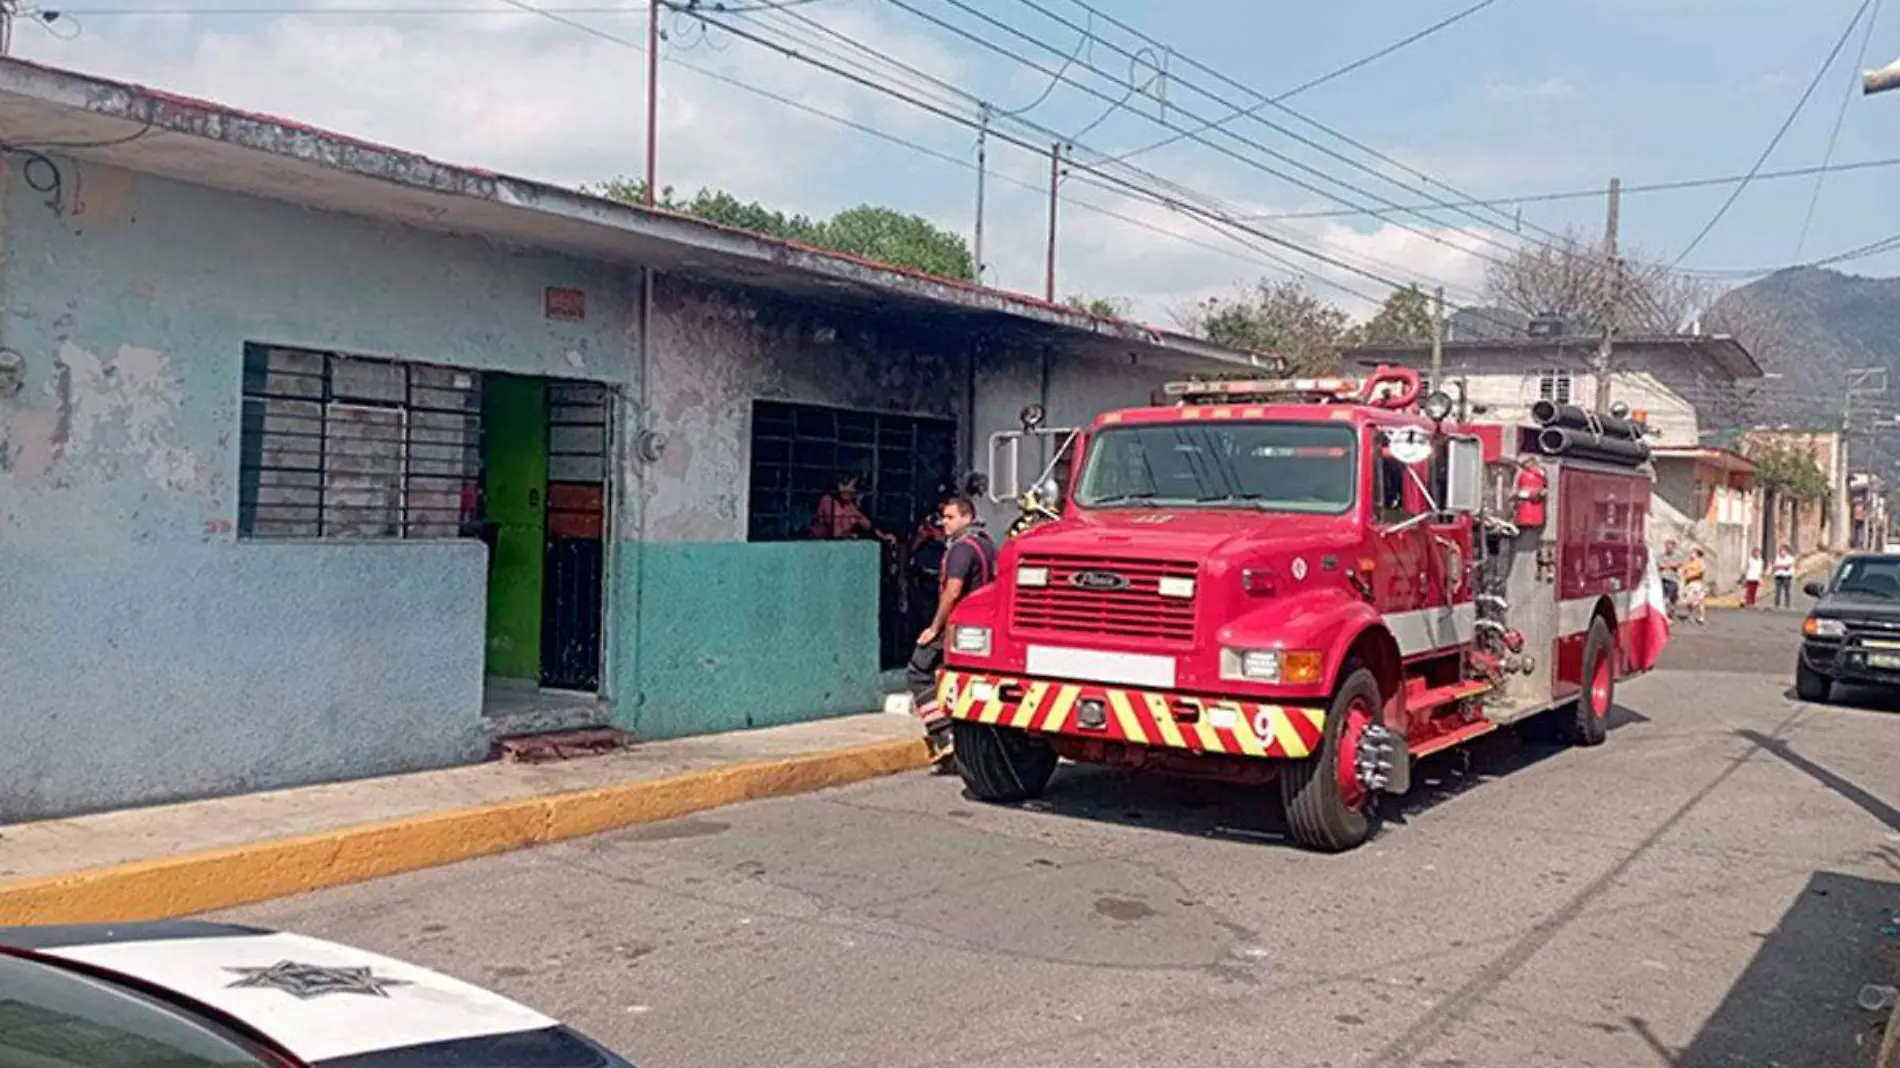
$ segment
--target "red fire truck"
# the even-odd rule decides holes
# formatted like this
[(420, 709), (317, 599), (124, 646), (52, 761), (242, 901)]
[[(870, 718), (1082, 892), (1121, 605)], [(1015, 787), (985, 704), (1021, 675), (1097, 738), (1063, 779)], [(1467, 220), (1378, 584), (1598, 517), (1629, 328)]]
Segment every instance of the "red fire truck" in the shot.
[(938, 697), (953, 716), (958, 766), (974, 797), (1000, 803), (1038, 796), (1063, 758), (1250, 783), (1278, 780), (1293, 838), (1312, 849), (1355, 848), (1376, 830), (1379, 793), (1406, 793), (1413, 760), (1534, 716), (1583, 746), (1604, 741), (1617, 681), (1652, 666), (1668, 631), (1644, 536), (1652, 477), (1639, 424), (1569, 406), (1539, 405), (1534, 427), (1460, 422), (1447, 394), (1423, 397), (1415, 371), (1382, 368), (1366, 377), (1170, 384), (1152, 407), (1104, 413), (1084, 430), (1005, 432), (991, 441), (997, 499), (1017, 496), (1016, 458), (1025, 441), (1039, 440), (1071, 471), (1061, 517), (1004, 542), (996, 582), (968, 597), (953, 614)]

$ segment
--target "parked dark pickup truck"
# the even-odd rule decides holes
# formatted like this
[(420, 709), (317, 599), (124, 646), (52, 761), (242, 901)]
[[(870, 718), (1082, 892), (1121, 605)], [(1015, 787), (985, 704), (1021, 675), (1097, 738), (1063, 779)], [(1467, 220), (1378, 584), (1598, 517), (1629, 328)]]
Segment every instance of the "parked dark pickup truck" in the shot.
[(1804, 638), (1796, 665), (1796, 690), (1802, 701), (1827, 702), (1836, 683), (1843, 682), (1900, 688), (1900, 554), (1856, 554), (1841, 561), (1827, 583), (1809, 583), (1804, 591), (1819, 600), (1803, 623)]

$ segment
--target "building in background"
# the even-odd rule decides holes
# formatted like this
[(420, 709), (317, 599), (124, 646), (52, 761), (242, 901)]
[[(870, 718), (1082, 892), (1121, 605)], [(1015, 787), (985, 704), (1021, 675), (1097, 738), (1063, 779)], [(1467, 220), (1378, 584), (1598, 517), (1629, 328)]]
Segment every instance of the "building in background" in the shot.
[[(1616, 341), (1610, 386), (1610, 402), (1628, 404), (1633, 417), (1650, 428), (1657, 479), (1648, 529), (1653, 546), (1667, 539), (1702, 548), (1713, 562), (1709, 576), (1715, 593), (1725, 593), (1737, 586), (1749, 549), (1760, 542), (1762, 506), (1752, 463), (1740, 452), (1707, 443), (1701, 412), (1732, 392), (1739, 383), (1763, 377), (1762, 369), (1743, 345), (1729, 336), (1688, 334), (1623, 337)], [(1464, 399), (1487, 420), (1528, 424), (1537, 401), (1590, 406), (1596, 397), (1596, 336), (1552, 336), (1493, 337), (1450, 341), (1442, 345), (1443, 389)], [(1382, 345), (1353, 348), (1347, 360), (1365, 367), (1385, 363), (1427, 369), (1431, 358), (1429, 345)]]
[(15, 61), (0, 63), (0, 187), (0, 344), (24, 376), (0, 401), (0, 673), (0, 822), (480, 760), (496, 733), (609, 723), (649, 740), (871, 710), (922, 625), (905, 559), (872, 541), (812, 541), (817, 500), (845, 474), (860, 478), (865, 511), (885, 530), (907, 534), (965, 474), (987, 465), (987, 438), (1039, 401), (1057, 426), (1146, 399), (1167, 378), (1257, 361), (1180, 335), (792, 245), (141, 88)]
[(1813, 470), (1813, 485), (1798, 492), (1792, 487), (1764, 485), (1762, 545), (1767, 553), (1786, 543), (1799, 555), (1846, 548), (1847, 534), (1836, 536), (1834, 503), (1839, 495), (1848, 493), (1847, 475), (1843, 465), (1843, 434), (1838, 430), (1783, 428), (1755, 428), (1734, 436), (1741, 451), (1771, 463), (1770, 454), (1803, 458)]

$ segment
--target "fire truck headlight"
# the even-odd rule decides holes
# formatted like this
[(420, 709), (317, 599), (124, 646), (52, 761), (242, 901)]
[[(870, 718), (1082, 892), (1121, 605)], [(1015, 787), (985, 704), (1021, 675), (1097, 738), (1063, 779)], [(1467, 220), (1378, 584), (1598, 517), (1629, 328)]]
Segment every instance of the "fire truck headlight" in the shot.
[(1015, 577), (1019, 587), (1029, 587), (1040, 588), (1049, 586), (1050, 574), (1049, 567), (1040, 567), (1020, 566)]
[(1807, 636), (1836, 639), (1845, 636), (1845, 627), (1842, 621), (1834, 619), (1828, 619), (1809, 617), (1804, 624), (1804, 632)]
[(1221, 676), (1226, 679), (1271, 683), (1281, 681), (1281, 657), (1278, 651), (1230, 649), (1221, 650)]
[(952, 628), (952, 649), (959, 653), (977, 656), (987, 656), (991, 650), (991, 629), (987, 627), (960, 626)]
[(1192, 599), (1195, 592), (1195, 579), (1188, 577), (1169, 576), (1158, 579), (1157, 591), (1160, 596), (1179, 599)]
[(1320, 682), (1324, 657), (1317, 651), (1248, 650), (1228, 648), (1221, 652), (1221, 675), (1223, 679), (1254, 682), (1304, 684)]

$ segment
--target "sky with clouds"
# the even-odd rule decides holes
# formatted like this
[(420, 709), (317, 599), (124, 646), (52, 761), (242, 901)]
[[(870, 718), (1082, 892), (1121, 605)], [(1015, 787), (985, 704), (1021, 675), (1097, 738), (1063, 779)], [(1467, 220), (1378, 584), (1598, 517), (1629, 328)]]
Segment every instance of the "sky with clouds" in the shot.
[[(1077, 163), (1061, 184), (1059, 292), (1128, 298), (1139, 316), (1166, 323), (1170, 310), (1253, 279), (1295, 276), (1357, 311), (1390, 280), (1446, 285), (1454, 301), (1478, 297), (1486, 260), (1537, 229), (1601, 232), (1602, 197), (1450, 211), (1433, 202), (1558, 192), (1746, 173), (1862, 6), (1851, 0), (1498, 0), (1436, 35), (1284, 102), (1136, 157), (1106, 182), (1092, 163), (1201, 126), (1362, 57), (1472, 4), (1473, 0), (1342, 0), (1324, 5), (1213, 0), (1015, 0), (806, 0), (765, 12), (756, 0), (726, 0), (720, 19), (742, 33), (794, 43), (803, 54), (865, 72), (964, 117), (987, 102), (999, 118), (989, 149), (985, 258), (991, 283), (1034, 293), (1042, 284), (1050, 139), (1072, 140)], [(30, 17), (15, 29), (16, 54), (276, 114), (461, 163), (575, 185), (643, 170), (645, 13), (602, 0), (22, 0), (62, 14), (48, 26)], [(914, 212), (967, 235), (973, 227), (976, 180), (972, 129), (674, 12), (664, 22), (659, 165), (662, 181), (687, 192), (705, 185), (813, 216), (870, 201)], [(1813, 177), (1752, 184), (1684, 265), (1748, 269), (1817, 259), (1900, 232), (1900, 166), (1829, 175), (1816, 202)], [(1863, 98), (1854, 87), (1863, 21), (1767, 164), (1767, 170), (1810, 167), (1824, 160), (1838, 115), (1835, 163), (1900, 156), (1900, 94)], [(1625, 196), (1623, 241), (1651, 258), (1674, 261), (1724, 201), (1728, 186)], [(1875, 21), (1864, 66), (1900, 57), (1900, 9)], [(1842, 266), (1868, 274), (1900, 273), (1900, 252)], [(1382, 216), (1279, 218), (1343, 207), (1380, 207)], [(1209, 227), (1208, 212), (1249, 218), (1246, 234)], [(1344, 268), (1288, 247), (1319, 250)]]

